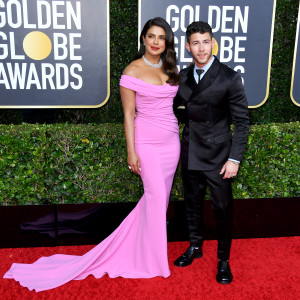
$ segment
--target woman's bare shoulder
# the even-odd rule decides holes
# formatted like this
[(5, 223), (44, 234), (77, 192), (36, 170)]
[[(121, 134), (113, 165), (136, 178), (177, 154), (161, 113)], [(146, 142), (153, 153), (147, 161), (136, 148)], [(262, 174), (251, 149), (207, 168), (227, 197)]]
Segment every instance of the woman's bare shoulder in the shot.
[(141, 71), (141, 64), (140, 59), (137, 59), (130, 63), (125, 69), (123, 73), (123, 75), (128, 75), (133, 77), (137, 77), (138, 78)]

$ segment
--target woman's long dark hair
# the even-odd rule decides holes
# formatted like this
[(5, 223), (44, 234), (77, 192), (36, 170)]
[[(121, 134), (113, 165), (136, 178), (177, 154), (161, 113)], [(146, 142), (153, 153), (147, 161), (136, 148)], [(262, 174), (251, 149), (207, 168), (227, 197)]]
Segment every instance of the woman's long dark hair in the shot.
[(145, 48), (144, 44), (143, 37), (145, 38), (148, 31), (152, 26), (157, 26), (163, 28), (166, 33), (165, 46), (165, 51), (161, 54), (161, 58), (163, 62), (162, 68), (164, 72), (169, 78), (167, 82), (172, 85), (179, 85), (179, 76), (178, 71), (176, 65), (176, 53), (174, 49), (174, 34), (170, 26), (164, 19), (160, 17), (156, 17), (147, 21), (141, 33), (140, 38), (140, 48), (138, 52), (135, 57), (135, 59), (140, 59), (145, 53)]

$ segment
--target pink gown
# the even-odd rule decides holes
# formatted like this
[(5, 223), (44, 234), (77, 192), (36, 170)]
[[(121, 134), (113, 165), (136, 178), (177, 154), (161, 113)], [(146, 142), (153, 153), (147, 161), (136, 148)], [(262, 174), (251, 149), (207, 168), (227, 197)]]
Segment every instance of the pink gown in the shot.
[(173, 100), (179, 86), (149, 84), (141, 80), (124, 74), (120, 81), (120, 86), (136, 91), (136, 107), (138, 112), (135, 122), (135, 146), (141, 162), (141, 176), (144, 188), (144, 193), (137, 205), (112, 234), (88, 252), (82, 256), (58, 254), (48, 257), (43, 257), (31, 264), (22, 264), (14, 263), (3, 278), (14, 279), (30, 290), (42, 291), (60, 286), (72, 280), (80, 280), (85, 278), (89, 275), (99, 278), (106, 274), (112, 278), (120, 276), (126, 278), (150, 278), (158, 276), (167, 277), (171, 274), (168, 266), (167, 247), (166, 213), (174, 175), (178, 164), (180, 149), (178, 122), (173, 113)]

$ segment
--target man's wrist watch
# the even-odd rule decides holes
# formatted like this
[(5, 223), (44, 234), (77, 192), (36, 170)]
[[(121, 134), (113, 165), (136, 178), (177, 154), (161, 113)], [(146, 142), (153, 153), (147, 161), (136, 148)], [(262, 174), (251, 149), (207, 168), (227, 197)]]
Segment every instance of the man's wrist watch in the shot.
[(228, 160), (232, 162), (237, 165), (241, 164), (239, 163), (241, 162), (230, 158)]

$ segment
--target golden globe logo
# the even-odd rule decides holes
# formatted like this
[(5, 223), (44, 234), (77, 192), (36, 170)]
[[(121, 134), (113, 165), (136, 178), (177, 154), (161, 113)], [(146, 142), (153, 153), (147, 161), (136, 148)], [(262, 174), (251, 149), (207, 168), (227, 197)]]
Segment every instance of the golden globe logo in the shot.
[(43, 33), (38, 31), (34, 31), (26, 35), (23, 42), (23, 47), (24, 51), (27, 55), (29, 57), (34, 60), (42, 60), (48, 57), (51, 52), (52, 46), (51, 40), (50, 39), (47, 35)]
[(212, 50), (212, 54), (216, 56), (218, 55), (219, 47), (218, 43), (214, 37), (213, 39), (215, 42), (214, 46)]
[(6, 1), (0, 0), (0, 88), (13, 89), (34, 89), (43, 90), (47, 89), (56, 90), (60, 90), (70, 88), (76, 90), (81, 89), (83, 85), (83, 80), (81, 74), (83, 69), (81, 64), (82, 58), (81, 50), (82, 26), (82, 22), (81, 18), (82, 14), (80, 1), (51, 1), (39, 0), (35, 1), (21, 0), (10, 0)]

